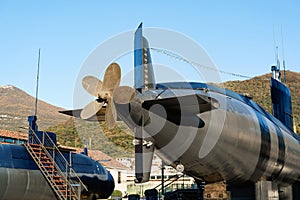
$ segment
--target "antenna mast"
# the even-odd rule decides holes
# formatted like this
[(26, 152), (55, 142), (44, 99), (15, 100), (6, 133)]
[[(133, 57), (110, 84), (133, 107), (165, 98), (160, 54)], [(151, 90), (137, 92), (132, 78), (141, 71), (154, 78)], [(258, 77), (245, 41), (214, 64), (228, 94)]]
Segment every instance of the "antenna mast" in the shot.
[(274, 50), (275, 62), (276, 64), (278, 60), (278, 54), (277, 51), (278, 53), (277, 48), (278, 48), (276, 44), (275, 34), (275, 30), (274, 25), (273, 23), (273, 42), (274, 48), (273, 46)]
[(39, 47), (38, 57), (37, 72), (37, 77), (36, 81), (37, 79), (36, 86), (36, 93), (35, 106), (35, 110), (34, 114), (36, 117), (37, 113), (38, 98), (38, 94), (39, 80), (39, 75), (40, 61), (40, 49)]
[(284, 48), (284, 42), (283, 35), (282, 26), (281, 28), (281, 33), (282, 47), (282, 55), (283, 61), (284, 75), (284, 83), (286, 83), (286, 70), (285, 63)]
[(273, 36), (274, 48), (275, 58), (276, 66), (273, 66), (271, 67), (272, 75), (273, 78), (279, 81), (281, 81), (280, 65), (279, 57), (278, 46), (276, 44), (275, 35), (274, 24), (273, 27)]

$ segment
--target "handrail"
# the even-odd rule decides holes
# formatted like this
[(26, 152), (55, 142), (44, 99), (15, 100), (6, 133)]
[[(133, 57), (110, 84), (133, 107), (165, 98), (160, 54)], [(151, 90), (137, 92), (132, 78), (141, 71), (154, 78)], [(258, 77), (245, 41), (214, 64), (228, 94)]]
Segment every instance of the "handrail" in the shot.
[[(44, 175), (47, 180), (48, 180), (50, 184), (55, 190), (56, 194), (57, 192), (60, 193), (56, 195), (59, 195), (64, 196), (64, 194), (60, 191), (58, 187), (51, 182), (53, 180), (53, 176), (51, 179), (51, 175), (48, 171), (44, 170), (41, 170), (41, 171)], [(41, 168), (41, 164), (38, 164), (38, 159), (40, 158), (36, 158), (38, 156), (35, 155), (33, 150), (29, 148), (31, 147), (30, 146), (29, 144), (25, 144), (26, 147), (33, 158), (34, 160), (37, 159), (37, 161), (36, 161), (39, 166), (39, 168)], [(61, 175), (61, 172), (59, 171), (56, 172), (60, 175)], [(35, 156), (36, 156), (36, 157), (33, 157)]]
[[(88, 191), (87, 187), (84, 184), (73, 169), (70, 164), (65, 158), (57, 147), (53, 142), (51, 138), (50, 138), (48, 134), (45, 134), (47, 132), (43, 132), (43, 138), (46, 135), (47, 139), (48, 140), (44, 140), (50, 142), (52, 148), (53, 146), (54, 148), (54, 152), (58, 153), (59, 157), (58, 158), (62, 158), (62, 162), (60, 159), (59, 161), (63, 164), (65, 161), (66, 165), (66, 173), (68, 168), (71, 176), (72, 173), (75, 176), (71, 178), (76, 178), (79, 182), (84, 188), (87, 192)], [(72, 183), (76, 183), (75, 182), (71, 180), (73, 179), (70, 179)], [(54, 159), (55, 160), (54, 164), (55, 164), (58, 162)], [(57, 157), (57, 156), (55, 157), (56, 159)], [(59, 165), (58, 167), (60, 168)]]
[[(32, 130), (29, 126), (30, 130), (29, 133), (31, 137), (29, 137), (28, 144), (40, 144), (40, 146), (46, 154), (49, 159), (51, 160), (53, 165), (57, 171), (57, 175), (58, 174), (65, 180), (66, 184), (66, 194), (63, 194), (63, 193), (57, 186), (52, 183), (50, 183), (53, 187), (55, 187), (59, 194), (63, 196), (67, 196), (68, 194), (68, 187), (70, 191), (70, 192), (75, 194), (80, 194), (81, 190), (81, 187), (87, 191), (89, 190), (87, 188), (78, 176), (75, 171), (71, 166), (70, 164), (62, 154), (53, 141), (46, 132), (42, 132), (42, 142), (40, 139), (37, 135), (34, 130)], [(49, 172), (45, 170), (46, 171), (42, 171), (46, 177), (46, 179), (50, 181), (51, 182), (51, 177), (50, 179), (51, 175), (53, 181), (53, 176)], [(37, 161), (39, 161), (39, 158), (35, 155), (37, 157)], [(72, 199), (72, 197), (70, 194), (70, 199)], [(34, 152), (30, 152), (31, 154)], [(26, 148), (28, 148), (27, 145)], [(31, 151), (33, 151), (32, 148)], [(77, 189), (74, 188), (76, 187)]]
[[(179, 175), (177, 174), (173, 176), (164, 181), (164, 183), (168, 183), (165, 185), (164, 186), (164, 193), (169, 192), (171, 192), (178, 189), (188, 188), (191, 187), (191, 184), (182, 184), (176, 183), (175, 185), (174, 182), (178, 181), (178, 179), (182, 178), (186, 174), (181, 174)], [(161, 196), (162, 194), (162, 185), (161, 183), (159, 184), (155, 187), (152, 189), (156, 189), (158, 191), (158, 195)], [(176, 187), (177, 188), (174, 188), (174, 184)], [(181, 186), (182, 187), (177, 187), (179, 186)], [(187, 186), (189, 187), (186, 187)]]
[[(164, 183), (168, 181), (172, 181), (163, 187), (167, 187), (171, 184), (176, 181), (180, 178), (184, 176), (184, 174), (180, 175), (178, 175), (176, 174), (175, 176), (171, 177), (164, 181)], [(162, 183), (161, 183), (154, 188), (155, 189), (156, 189), (162, 186)], [(163, 189), (161, 188), (160, 188), (159, 191)]]

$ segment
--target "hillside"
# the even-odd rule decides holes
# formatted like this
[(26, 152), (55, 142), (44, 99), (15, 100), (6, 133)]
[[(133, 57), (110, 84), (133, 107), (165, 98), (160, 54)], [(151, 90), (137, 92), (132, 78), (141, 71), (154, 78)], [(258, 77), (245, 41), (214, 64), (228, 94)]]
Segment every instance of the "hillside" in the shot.
[(58, 142), (63, 145), (77, 147), (82, 148), (84, 143), (89, 149), (99, 150), (113, 157), (132, 157), (134, 152), (134, 147), (132, 143), (133, 139), (133, 135), (131, 132), (123, 122), (118, 122), (118, 125), (111, 129), (107, 129), (105, 122), (89, 122), (79, 119), (71, 118), (67, 121), (52, 127), (48, 127), (47, 131), (55, 132), (58, 136)]
[[(239, 93), (246, 93), (253, 97), (253, 100), (259, 104), (269, 112), (272, 113), (272, 107), (270, 95), (270, 81), (271, 73), (256, 77), (255, 78), (243, 81), (230, 81), (223, 83), (223, 87)], [(300, 73), (288, 71), (286, 71), (286, 83), (289, 88), (291, 92), (294, 123), (296, 127), (298, 133), (300, 133)], [(283, 76), (283, 71), (282, 74)]]
[[(93, 123), (71, 118), (58, 112), (59, 110), (63, 110), (63, 108), (57, 107), (40, 100), (38, 102), (38, 122), (39, 130), (45, 130), (57, 133), (58, 142), (63, 145), (78, 147), (83, 147), (84, 143), (88, 144), (88, 147), (97, 150), (101, 150), (106, 153), (113, 156), (124, 156), (133, 155), (132, 135), (125, 134), (123, 130), (129, 131), (124, 124), (119, 126), (123, 129), (121, 130), (117, 127), (111, 130), (106, 129), (105, 124)], [(27, 117), (34, 114), (35, 98), (18, 88), (13, 86), (0, 86), (0, 129), (16, 131), (27, 132), (28, 124)]]
[(133, 139), (134, 139), (132, 131), (122, 122), (118, 122), (117, 126), (109, 130), (104, 122), (97, 123), (99, 122), (87, 122), (83, 120), (77, 119), (76, 118), (75, 123), (76, 129), (81, 139), (89, 148), (94, 149), (100, 150), (109, 155), (113, 157), (130, 157), (134, 156), (134, 147), (132, 143)]
[[(27, 129), (28, 125), (27, 119), (28, 115), (33, 115), (34, 113), (35, 98), (18, 88), (13, 86), (0, 86), (0, 129), (10, 130), (15, 131), (24, 131), (23, 127)], [(37, 123), (38, 123), (40, 129), (43, 130), (50, 126), (52, 126), (65, 121), (69, 118), (57, 112), (64, 109), (49, 104), (43, 101), (39, 100), (38, 103), (38, 119)]]

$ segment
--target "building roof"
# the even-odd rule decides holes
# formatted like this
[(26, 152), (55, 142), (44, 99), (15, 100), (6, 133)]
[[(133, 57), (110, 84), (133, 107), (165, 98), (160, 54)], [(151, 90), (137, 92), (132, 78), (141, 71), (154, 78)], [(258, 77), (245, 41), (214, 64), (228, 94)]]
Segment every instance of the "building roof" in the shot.
[(27, 133), (17, 132), (6, 130), (0, 130), (0, 137), (4, 137), (9, 138), (23, 140), (28, 140), (28, 135)]
[[(88, 150), (88, 156), (95, 160), (100, 162), (104, 167), (110, 168), (114, 168), (122, 170), (129, 170), (131, 169), (127, 167), (119, 162), (114, 158), (106, 154), (99, 150)], [(79, 149), (79, 147), (76, 152), (79, 153), (83, 151), (83, 149)]]
[[(111, 157), (108, 155), (99, 150), (88, 150), (88, 155), (93, 159), (100, 162), (102, 165), (108, 168), (116, 168), (122, 170), (130, 170), (130, 169), (116, 160), (115, 158)], [(28, 139), (28, 133), (17, 132), (6, 130), (0, 130), (0, 137), (2, 137), (20, 140), (27, 141)], [(75, 151), (78, 153), (84, 152), (83, 151), (83, 149), (81, 148), (70, 147), (62, 145), (58, 145), (59, 148), (64, 150)]]

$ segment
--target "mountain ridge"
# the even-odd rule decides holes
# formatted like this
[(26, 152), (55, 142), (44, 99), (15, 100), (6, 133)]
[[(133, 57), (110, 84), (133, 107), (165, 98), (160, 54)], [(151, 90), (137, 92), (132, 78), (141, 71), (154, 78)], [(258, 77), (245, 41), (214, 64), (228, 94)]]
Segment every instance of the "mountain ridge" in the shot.
[[(10, 85), (6, 85), (4, 86), (0, 86), (0, 129), (10, 130), (15, 131), (22, 131), (22, 128), (28, 128), (27, 115), (34, 115), (35, 102), (35, 98), (30, 95), (24, 91), (14, 86)], [(51, 105), (44, 101), (38, 99), (38, 108), (37, 113), (38, 119), (37, 123), (38, 123), (40, 129), (43, 130), (50, 126), (53, 126), (63, 121), (68, 120), (68, 117), (57, 112), (60, 110), (64, 110), (63, 108)]]

